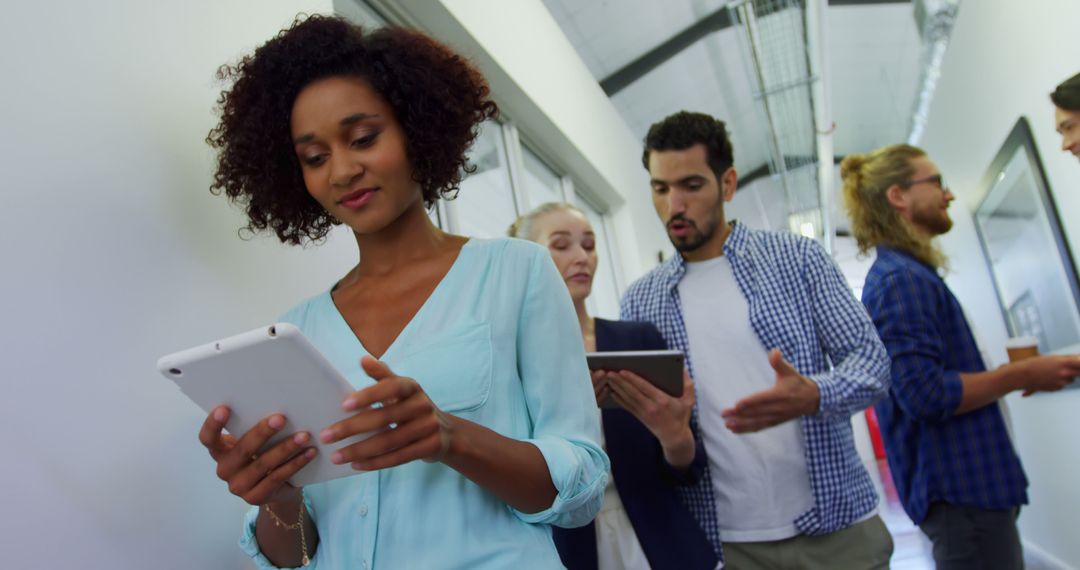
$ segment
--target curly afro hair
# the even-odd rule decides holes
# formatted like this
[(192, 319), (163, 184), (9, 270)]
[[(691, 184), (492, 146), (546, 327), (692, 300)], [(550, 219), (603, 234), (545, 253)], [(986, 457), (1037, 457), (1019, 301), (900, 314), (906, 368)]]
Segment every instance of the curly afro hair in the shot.
[(234, 65), (221, 66), (217, 74), (219, 80), (233, 83), (216, 102), (221, 119), (205, 140), (218, 154), (211, 190), (246, 208), (249, 232), (272, 230), (283, 243), (297, 244), (321, 240), (337, 222), (307, 192), (291, 138), (290, 117), (292, 106), (301, 89), (315, 81), (337, 75), (363, 78), (389, 103), (406, 134), (406, 152), (428, 208), (440, 197), (452, 198), (459, 189), (462, 175), (476, 169), (468, 164), (465, 153), (477, 136), (480, 122), (497, 116), (498, 108), (489, 98), (489, 88), (483, 77), (468, 61), (445, 46), (416, 31), (394, 27), (378, 29), (370, 33), (338, 17), (316, 15), (297, 18), (291, 26)]

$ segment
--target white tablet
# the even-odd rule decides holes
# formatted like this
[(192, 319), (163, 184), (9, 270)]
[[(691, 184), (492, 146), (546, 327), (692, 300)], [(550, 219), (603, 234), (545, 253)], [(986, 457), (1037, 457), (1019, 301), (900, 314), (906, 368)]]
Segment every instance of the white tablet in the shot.
[(219, 405), (227, 405), (232, 410), (226, 428), (230, 434), (239, 437), (269, 415), (280, 413), (286, 417), (286, 425), (267, 443), (268, 447), (297, 432), (306, 431), (312, 435), (308, 445), (319, 449), (318, 455), (291, 478), (290, 483), (296, 486), (309, 485), (359, 473), (348, 465), (334, 465), (329, 459), (334, 450), (367, 438), (367, 433), (329, 446), (318, 441), (319, 433), (326, 427), (351, 415), (340, 407), (345, 397), (355, 390), (324, 356), (292, 324), (279, 323), (162, 357), (157, 364), (159, 371), (177, 384), (185, 394), (208, 414)]
[[(674, 397), (681, 397), (683, 389), (683, 377), (684, 357), (682, 352), (675, 350), (652, 350), (648, 351), (623, 351), (586, 353), (589, 370), (603, 370), (616, 371), (627, 370), (642, 377), (661, 390)], [(606, 400), (600, 403), (600, 408), (616, 408), (620, 407), (610, 395)]]

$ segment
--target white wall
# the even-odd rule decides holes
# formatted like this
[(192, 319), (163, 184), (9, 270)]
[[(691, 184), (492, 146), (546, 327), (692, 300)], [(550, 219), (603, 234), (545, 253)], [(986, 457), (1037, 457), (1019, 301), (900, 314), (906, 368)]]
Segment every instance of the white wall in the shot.
[(586, 67), (541, 0), (371, 0), (399, 20), (426, 30), (470, 57), (485, 74), (501, 109), (530, 137), (530, 143), (574, 177), (576, 188), (615, 208), (612, 213), (627, 282), (655, 266), (657, 251), (673, 252), (651, 204), (648, 177), (639, 160), (643, 148)]
[[(959, 198), (951, 210), (957, 225), (941, 242), (953, 265), (948, 281), (964, 305), (981, 341), (997, 364), (1003, 362), (1006, 331), (970, 214), (982, 197), (977, 191), (980, 179), (1019, 115), (1029, 118), (1073, 253), (1080, 250), (1080, 167), (1075, 158), (1060, 151), (1060, 139), (1053, 130), (1053, 109), (1047, 95), (1056, 84), (1080, 70), (1080, 3), (1070, 0), (979, 0), (962, 3), (922, 144), (942, 169)], [(1080, 408), (1080, 389), (1029, 398), (1009, 397), (1017, 446), (1031, 482), (1031, 505), (1024, 509), (1019, 523), (1028, 546), (1073, 568), (1080, 568), (1080, 541), (1075, 540), (1080, 523), (1080, 442), (1076, 410)]]
[(242, 216), (223, 199), (207, 192), (213, 157), (203, 140), (214, 121), (212, 107), (220, 88), (213, 77), (216, 67), (245, 53), (291, 22), (298, 11), (329, 12), (331, 0), (196, 0), (181, 4), (129, 0), (79, 1), (7, 3), (0, 24), (0, 131), (0, 240), (4, 245), (0, 284), (0, 382), (0, 428), (9, 442), (0, 475), (4, 498), (0, 529), (4, 568), (234, 569), (251, 567), (236, 545), (243, 503), (227, 493), (195, 435), (204, 415), (154, 369), (156, 358), (164, 353), (267, 323), (298, 299), (321, 291), (356, 261), (355, 244), (336, 235), (325, 247), (305, 251), (262, 239), (245, 242), (236, 237)]

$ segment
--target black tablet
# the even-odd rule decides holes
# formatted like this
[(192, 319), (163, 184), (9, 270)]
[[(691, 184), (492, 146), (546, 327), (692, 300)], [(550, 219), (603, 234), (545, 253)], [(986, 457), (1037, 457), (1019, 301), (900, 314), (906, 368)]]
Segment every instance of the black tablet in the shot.
[[(586, 354), (589, 370), (629, 371), (639, 375), (664, 392), (674, 397), (682, 396), (683, 382), (684, 356), (682, 352), (675, 350), (652, 350), (644, 351), (594, 352)], [(600, 403), (600, 408), (618, 408), (618, 405), (610, 395), (605, 401)]]

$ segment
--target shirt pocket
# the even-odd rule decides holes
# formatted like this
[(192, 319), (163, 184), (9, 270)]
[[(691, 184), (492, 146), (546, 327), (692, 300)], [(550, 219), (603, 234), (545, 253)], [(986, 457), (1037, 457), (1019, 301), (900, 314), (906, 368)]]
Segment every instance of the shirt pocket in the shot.
[(434, 404), (442, 411), (453, 413), (467, 412), (477, 410), (485, 404), (491, 391), (492, 377), (492, 343), (489, 323), (475, 323), (440, 331), (437, 335), (423, 339), (417, 346), (413, 347), (392, 366), (396, 373), (417, 380)]

